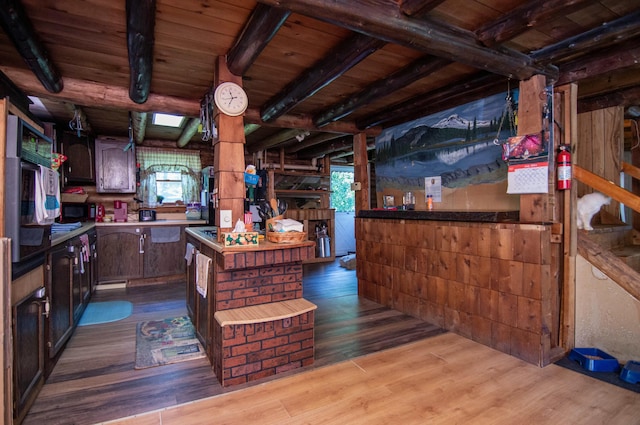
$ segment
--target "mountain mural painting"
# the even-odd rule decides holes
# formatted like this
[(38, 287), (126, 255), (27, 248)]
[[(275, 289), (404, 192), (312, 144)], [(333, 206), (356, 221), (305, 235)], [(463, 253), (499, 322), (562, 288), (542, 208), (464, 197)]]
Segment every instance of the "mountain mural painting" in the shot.
[[(386, 190), (417, 190), (424, 189), (424, 176), (441, 176), (443, 187), (457, 188), (475, 184), (492, 183), (507, 180), (507, 165), (502, 158), (503, 152), (502, 144), (510, 137), (516, 135), (516, 129), (509, 125), (510, 119), (504, 118), (508, 111), (506, 105), (507, 93), (503, 93), (457, 107), (385, 130), (376, 138), (376, 179), (377, 191), (382, 192)], [(514, 101), (513, 108), (517, 107), (517, 90), (509, 94)]]

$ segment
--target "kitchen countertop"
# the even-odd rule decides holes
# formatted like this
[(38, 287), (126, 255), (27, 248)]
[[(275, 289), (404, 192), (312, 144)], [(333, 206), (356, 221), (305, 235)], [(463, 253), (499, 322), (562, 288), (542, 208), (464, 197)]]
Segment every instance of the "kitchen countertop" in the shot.
[(162, 220), (150, 221), (139, 221), (117, 222), (83, 222), (80, 228), (67, 232), (53, 233), (51, 236), (51, 245), (55, 246), (97, 227), (138, 227), (142, 226), (146, 227), (157, 226), (174, 226), (178, 225), (183, 226), (194, 225), (201, 226), (206, 224), (206, 220), (169, 219), (160, 219)]
[(215, 239), (202, 233), (201, 230), (208, 231), (215, 230), (216, 228), (212, 226), (205, 226), (207, 227), (189, 228), (185, 229), (186, 233), (194, 237), (209, 246), (217, 252), (224, 253), (231, 253), (255, 251), (263, 251), (285, 249), (295, 248), (309, 246), (315, 246), (315, 241), (307, 240), (301, 242), (291, 243), (275, 243), (262, 239), (257, 246), (255, 245), (246, 246), (226, 247)]

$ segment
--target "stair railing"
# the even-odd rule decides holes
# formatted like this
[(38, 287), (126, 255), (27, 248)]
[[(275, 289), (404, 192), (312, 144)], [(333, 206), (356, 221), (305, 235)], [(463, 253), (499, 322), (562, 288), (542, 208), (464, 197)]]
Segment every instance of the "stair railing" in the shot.
[[(640, 213), (640, 197), (608, 180), (601, 177), (579, 166), (573, 165), (573, 177), (577, 180), (629, 207), (635, 211)], [(622, 171), (635, 177), (634, 172), (639, 176), (635, 178), (640, 178), (640, 169), (636, 168), (629, 164), (623, 163)]]

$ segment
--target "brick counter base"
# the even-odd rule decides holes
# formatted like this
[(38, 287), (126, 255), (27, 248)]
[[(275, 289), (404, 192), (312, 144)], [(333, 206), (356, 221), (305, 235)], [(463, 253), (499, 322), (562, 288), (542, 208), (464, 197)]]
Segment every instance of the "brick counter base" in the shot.
[(315, 305), (304, 299), (297, 299), (254, 306), (221, 311), (215, 313), (214, 330), (217, 345), (214, 349), (213, 360), (214, 372), (223, 387), (241, 384), (312, 364), (314, 360), (314, 315)]

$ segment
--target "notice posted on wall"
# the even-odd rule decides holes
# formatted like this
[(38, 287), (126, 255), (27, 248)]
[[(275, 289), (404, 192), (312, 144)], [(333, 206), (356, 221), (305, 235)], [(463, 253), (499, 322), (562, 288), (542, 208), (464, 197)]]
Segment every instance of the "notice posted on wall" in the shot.
[(425, 177), (425, 202), (428, 195), (431, 195), (433, 202), (442, 202), (442, 185), (441, 176), (434, 176), (432, 177)]
[(508, 181), (507, 194), (523, 194), (548, 193), (548, 162), (537, 162), (535, 163), (526, 163), (509, 165), (508, 170)]

